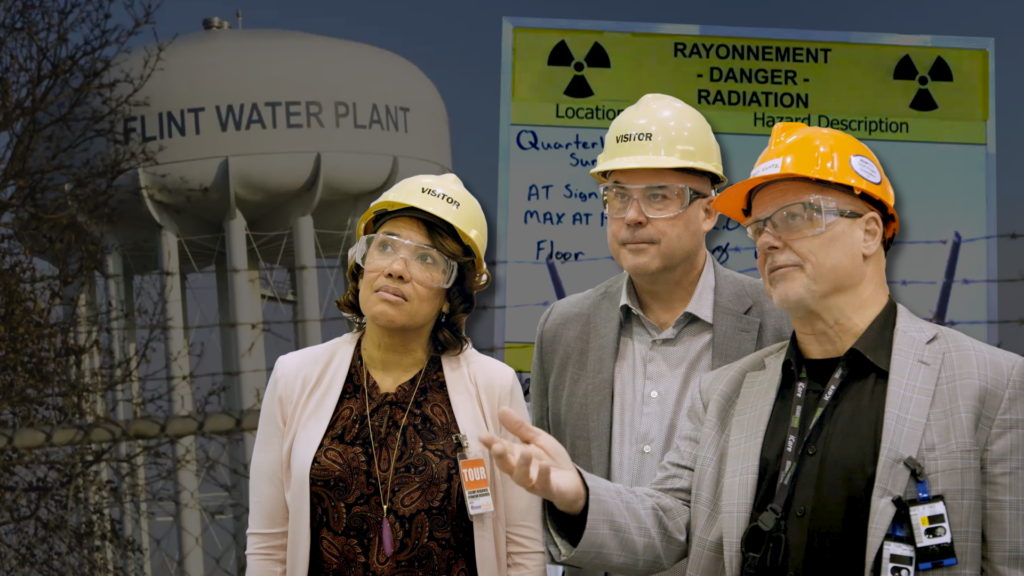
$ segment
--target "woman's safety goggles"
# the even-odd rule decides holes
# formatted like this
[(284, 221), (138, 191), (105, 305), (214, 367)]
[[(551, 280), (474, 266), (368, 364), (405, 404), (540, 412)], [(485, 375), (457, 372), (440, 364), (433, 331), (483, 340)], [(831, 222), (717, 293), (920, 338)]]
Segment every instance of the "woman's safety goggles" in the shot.
[(385, 234), (370, 234), (362, 237), (350, 252), (350, 258), (369, 272), (381, 272), (392, 266), (399, 258), (403, 259), (413, 281), (422, 286), (430, 288), (449, 288), (455, 281), (458, 270), (457, 263), (432, 247)]
[(647, 184), (633, 185), (613, 183), (604, 183), (599, 186), (605, 213), (610, 217), (621, 218), (626, 216), (633, 201), (637, 200), (643, 213), (649, 218), (662, 218), (681, 213), (695, 200), (709, 196), (682, 184)]
[(804, 201), (787, 205), (777, 209), (766, 217), (752, 218), (744, 223), (749, 237), (756, 242), (766, 232), (784, 240), (798, 239), (823, 233), (840, 218), (860, 218), (864, 214), (838, 208), (835, 200), (827, 197), (814, 195)]

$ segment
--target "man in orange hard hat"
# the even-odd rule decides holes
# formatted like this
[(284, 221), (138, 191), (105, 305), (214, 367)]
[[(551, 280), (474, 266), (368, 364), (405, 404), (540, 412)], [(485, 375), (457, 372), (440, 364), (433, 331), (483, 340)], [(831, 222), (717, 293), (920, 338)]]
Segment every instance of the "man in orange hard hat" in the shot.
[[(677, 434), (687, 395), (704, 374), (789, 337), (791, 329), (787, 316), (773, 305), (757, 280), (722, 267), (709, 252), (704, 239), (720, 215), (710, 206), (717, 188), (725, 182), (719, 145), (705, 117), (684, 102), (668, 95), (648, 94), (618, 115), (610, 125), (603, 150), (590, 173), (599, 183), (606, 215), (608, 248), (624, 272), (592, 289), (558, 301), (546, 310), (538, 326), (531, 378), (531, 411), (534, 424), (561, 442), (575, 462), (596, 475), (627, 486), (649, 486)], [(604, 572), (567, 567), (566, 576), (599, 576)], [(664, 576), (684, 574), (685, 565), (666, 571)]]
[(899, 229), (893, 189), (873, 152), (847, 133), (795, 123), (776, 124), (750, 178), (723, 192), (713, 203), (718, 210), (743, 224), (758, 248), (758, 267), (769, 296), (792, 317), (794, 332), (789, 342), (768, 347), (707, 376), (690, 393), (686, 421), (650, 489), (627, 489), (577, 468), (556, 440), (509, 412), (500, 414), (501, 423), (524, 442), (515, 444), (489, 436), (483, 439), (504, 471), (528, 490), (546, 499), (546, 521), (557, 561), (629, 574), (648, 574), (686, 559), (688, 575), (819, 574), (882, 575), (940, 568), (935, 575), (1023, 574), (1024, 565), (1024, 358), (981, 343), (955, 331), (922, 320), (890, 298), (885, 273), (886, 253)]

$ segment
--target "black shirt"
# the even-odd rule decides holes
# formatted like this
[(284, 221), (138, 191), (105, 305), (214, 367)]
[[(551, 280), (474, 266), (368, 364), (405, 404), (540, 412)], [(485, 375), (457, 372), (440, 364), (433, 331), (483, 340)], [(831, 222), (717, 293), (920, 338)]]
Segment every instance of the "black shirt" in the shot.
[[(845, 356), (848, 372), (803, 446), (787, 503), (782, 512), (786, 540), (779, 565), (763, 568), (759, 573), (778, 575), (799, 574), (860, 575), (864, 573), (870, 505), (882, 435), (886, 393), (897, 313), (896, 303), (891, 299)], [(782, 377), (762, 448), (756, 496), (750, 522), (754, 522), (774, 499), (788, 426), (795, 382), (802, 367), (807, 368), (808, 386), (803, 413), (812, 414), (840, 358), (810, 360), (802, 357), (793, 334), (782, 368)], [(803, 418), (801, 424), (803, 435), (811, 418)]]

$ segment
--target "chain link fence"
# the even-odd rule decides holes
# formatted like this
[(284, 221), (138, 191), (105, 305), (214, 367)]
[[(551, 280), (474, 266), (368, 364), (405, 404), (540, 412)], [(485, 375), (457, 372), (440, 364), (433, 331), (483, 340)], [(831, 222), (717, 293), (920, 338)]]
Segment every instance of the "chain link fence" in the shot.
[[(81, 573), (166, 575), (239, 574), (244, 572), (244, 534), (247, 515), (245, 489), (248, 479), (242, 451), (244, 431), (255, 431), (260, 413), (254, 410), (241, 413), (217, 413), (160, 419), (142, 418), (125, 422), (106, 420), (80, 425), (0, 431), (0, 453), (32, 454), (24, 464), (13, 469), (16, 486), (5, 487), (5, 506), (23, 513), (11, 519), (23, 522), (35, 515), (34, 523), (46, 529), (52, 553), (66, 558), (56, 564), (80, 567)], [(36, 547), (19, 547), (16, 539), (6, 541), (4, 573), (32, 573), (50, 563), (18, 552)], [(33, 481), (42, 474), (67, 477), (69, 483), (33, 497)], [(11, 530), (6, 536), (21, 536), (24, 532)]]
[[(69, 360), (51, 387), (0, 405), (0, 574), (92, 574), (192, 576), (245, 574), (245, 535), (248, 519), (248, 465), (259, 417), (258, 407), (243, 409), (239, 387), (238, 350), (229, 340), (233, 323), (223, 313), (223, 287), (218, 288), (216, 270), (194, 269), (176, 276), (159, 272), (134, 276), (116, 266), (65, 293), (52, 319)], [(253, 267), (253, 291), (262, 294), (258, 304), (263, 323), (255, 328), (268, 365), (256, 375), (264, 385), (277, 357), (297, 348), (287, 269), (257, 262)], [(345, 282), (332, 261), (319, 269), (324, 312), (321, 324), (324, 341), (348, 332), (348, 325), (332, 303), (340, 294), (334, 282)], [(168, 300), (167, 286), (178, 283), (180, 298)], [(177, 303), (184, 312), (179, 323), (167, 311)], [(174, 331), (185, 334), (182, 343), (175, 344)]]

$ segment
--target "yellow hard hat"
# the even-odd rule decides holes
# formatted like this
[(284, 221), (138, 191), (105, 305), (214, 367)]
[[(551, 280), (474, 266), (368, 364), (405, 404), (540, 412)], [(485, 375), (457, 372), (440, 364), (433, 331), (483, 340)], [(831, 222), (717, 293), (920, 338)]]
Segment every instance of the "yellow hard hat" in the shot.
[(418, 175), (400, 181), (384, 193), (372, 203), (360, 219), (357, 228), (357, 240), (366, 234), (372, 233), (376, 222), (387, 213), (410, 208), (418, 209), (451, 225), (456, 231), (461, 239), (474, 253), (479, 275), (488, 275), (484, 255), (487, 245), (488, 232), (484, 213), (478, 201), (466, 188), (456, 175), (450, 173), (442, 175)]
[(733, 220), (743, 224), (750, 216), (750, 194), (766, 182), (784, 179), (803, 178), (848, 186), (877, 209), (884, 208), (888, 215), (885, 234), (888, 246), (899, 230), (899, 219), (894, 208), (895, 198), (893, 187), (885, 175), (877, 158), (869, 148), (855, 137), (840, 131), (827, 128), (812, 127), (796, 122), (785, 122), (773, 125), (768, 146), (759, 157), (750, 178), (729, 187), (715, 198), (711, 206)]
[(660, 94), (647, 94), (633, 105), (625, 109), (613, 120), (606, 135), (603, 152), (598, 156), (596, 165), (590, 172), (599, 182), (605, 182), (612, 171), (626, 169), (653, 168), (685, 168), (705, 172), (712, 176), (712, 184), (717, 187), (728, 182), (723, 172), (720, 148), (709, 124), (699, 112), (678, 98)]

